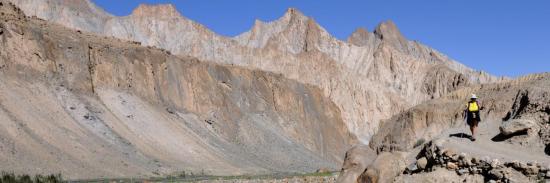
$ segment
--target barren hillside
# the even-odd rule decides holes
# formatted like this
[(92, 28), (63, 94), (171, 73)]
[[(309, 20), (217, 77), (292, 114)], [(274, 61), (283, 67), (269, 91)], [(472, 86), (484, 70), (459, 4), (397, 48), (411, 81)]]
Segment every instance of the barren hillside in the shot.
[(247, 68), (263, 70), (281, 74), (285, 77), (319, 87), (327, 97), (331, 99), (341, 111), (341, 116), (347, 126), (363, 143), (367, 143), (371, 136), (377, 131), (379, 122), (428, 99), (436, 98), (460, 87), (470, 84), (491, 82), (499, 79), (480, 71), (475, 71), (418, 42), (407, 40), (391, 21), (381, 23), (372, 33), (361, 29), (352, 34), (347, 42), (336, 39), (310, 17), (306, 16), (296, 9), (290, 7), (282, 17), (271, 22), (255, 21), (251, 30), (233, 38), (218, 35), (204, 26), (183, 16), (172, 5), (141, 5), (128, 16), (119, 17), (108, 14), (88, 0), (12, 0), (28, 14), (58, 23), (68, 27), (129, 40), (138, 41), (142, 44), (166, 49), (175, 54), (194, 56), (205, 61), (227, 64), (239, 65)]
[[(550, 180), (550, 73), (534, 74), (514, 79), (500, 78), (472, 69), (417, 41), (408, 40), (392, 21), (381, 22), (372, 32), (360, 27), (346, 40), (336, 39), (312, 18), (291, 7), (278, 19), (271, 21), (255, 20), (250, 30), (233, 37), (222, 36), (187, 18), (171, 4), (140, 5), (128, 16), (114, 16), (101, 9), (89, 0), (0, 0), (0, 163), (0, 171), (30, 174), (60, 173), (70, 179), (125, 178), (159, 177), (185, 173), (216, 175), (298, 175), (295, 173), (329, 172), (326, 176), (284, 177), (276, 181), (404, 182), (533, 182)], [(470, 141), (463, 119), (464, 106), (470, 95), (476, 93), (484, 107), (477, 141)], [(329, 173), (341, 169), (340, 175)]]
[(344, 151), (357, 141), (354, 135), (350, 134), (336, 105), (323, 95), (322, 91), (314, 86), (287, 79), (278, 74), (233, 66), (202, 62), (194, 58), (174, 56), (163, 50), (142, 46), (133, 42), (104, 37), (68, 28), (39, 19), (27, 17), (17, 8), (7, 1), (1, 0), (0, 6), (0, 152), (1, 170), (30, 174), (39, 173), (60, 173), (67, 178), (134, 177), (160, 176), (181, 172), (220, 175), (261, 174), (279, 172), (312, 172), (320, 168), (337, 169), (343, 160)]

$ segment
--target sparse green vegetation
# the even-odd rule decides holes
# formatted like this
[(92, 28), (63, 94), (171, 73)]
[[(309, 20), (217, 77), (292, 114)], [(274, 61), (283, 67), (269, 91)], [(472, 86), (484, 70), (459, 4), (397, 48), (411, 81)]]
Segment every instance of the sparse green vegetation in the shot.
[(217, 176), (201, 174), (194, 174), (186, 172), (179, 172), (169, 176), (163, 177), (154, 177), (143, 179), (121, 178), (123, 179), (105, 179), (75, 180), (74, 182), (129, 182), (141, 182), (145, 181), (150, 182), (193, 182), (207, 180), (263, 180), (280, 179), (296, 177), (323, 177), (332, 176), (337, 172), (312, 173), (305, 173), (301, 174), (297, 173), (266, 174), (267, 175), (248, 175), (226, 176)]
[(331, 176), (336, 172), (324, 172), (320, 173), (314, 173), (304, 174), (301, 176), (318, 176), (320, 177)]
[(17, 175), (13, 173), (2, 172), (2, 177), (1, 175), (0, 183), (59, 183), (64, 182), (60, 174), (54, 175), (49, 175), (43, 176), (45, 175), (34, 175), (34, 177), (29, 175)]

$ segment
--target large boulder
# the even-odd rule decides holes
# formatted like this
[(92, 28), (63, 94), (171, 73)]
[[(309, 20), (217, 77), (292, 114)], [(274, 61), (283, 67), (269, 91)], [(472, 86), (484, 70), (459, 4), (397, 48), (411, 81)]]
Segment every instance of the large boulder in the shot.
[(425, 157), (421, 157), (423, 158), (418, 159), (416, 163), (417, 167), (422, 170), (424, 170), (426, 167), (428, 163), (427, 158)]
[(511, 119), (513, 120), (506, 121), (502, 123), (499, 129), (500, 129), (501, 134), (506, 136), (528, 131), (528, 130), (536, 128), (536, 124), (534, 121), (527, 119)]
[(391, 153), (387, 152), (383, 152), (378, 156), (372, 164), (367, 167), (367, 168), (359, 178), (357, 182), (366, 183), (381, 183), (392, 182), (394, 178), (401, 174), (405, 170), (406, 166), (406, 162), (405, 153), (399, 152), (393, 152)]
[(369, 165), (373, 162), (377, 155), (375, 151), (372, 150), (369, 146), (361, 144), (362, 145), (357, 145), (352, 148), (346, 152), (344, 163), (339, 176), (337, 179), (337, 183), (350, 183), (357, 182), (359, 176), (364, 172), (368, 165)]

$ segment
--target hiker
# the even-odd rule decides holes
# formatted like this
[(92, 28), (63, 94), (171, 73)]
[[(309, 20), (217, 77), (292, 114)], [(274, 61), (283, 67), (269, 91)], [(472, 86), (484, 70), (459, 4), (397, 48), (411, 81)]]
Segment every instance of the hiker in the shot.
[(467, 123), (470, 127), (471, 135), (471, 141), (475, 141), (476, 140), (475, 135), (475, 131), (478, 126), (478, 125), (481, 120), (480, 113), (479, 111), (484, 109), (481, 105), (479, 101), (477, 101), (477, 96), (473, 93), (469, 102), (468, 102), (466, 110), (465, 109)]

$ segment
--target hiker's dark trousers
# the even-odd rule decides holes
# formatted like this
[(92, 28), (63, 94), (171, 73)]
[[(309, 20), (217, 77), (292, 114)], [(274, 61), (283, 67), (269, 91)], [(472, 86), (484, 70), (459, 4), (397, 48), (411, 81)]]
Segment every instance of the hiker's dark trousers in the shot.
[(479, 112), (480, 111), (470, 112), (468, 110), (467, 115), (467, 124), (470, 126), (477, 126), (480, 121), (481, 121), (481, 118)]

